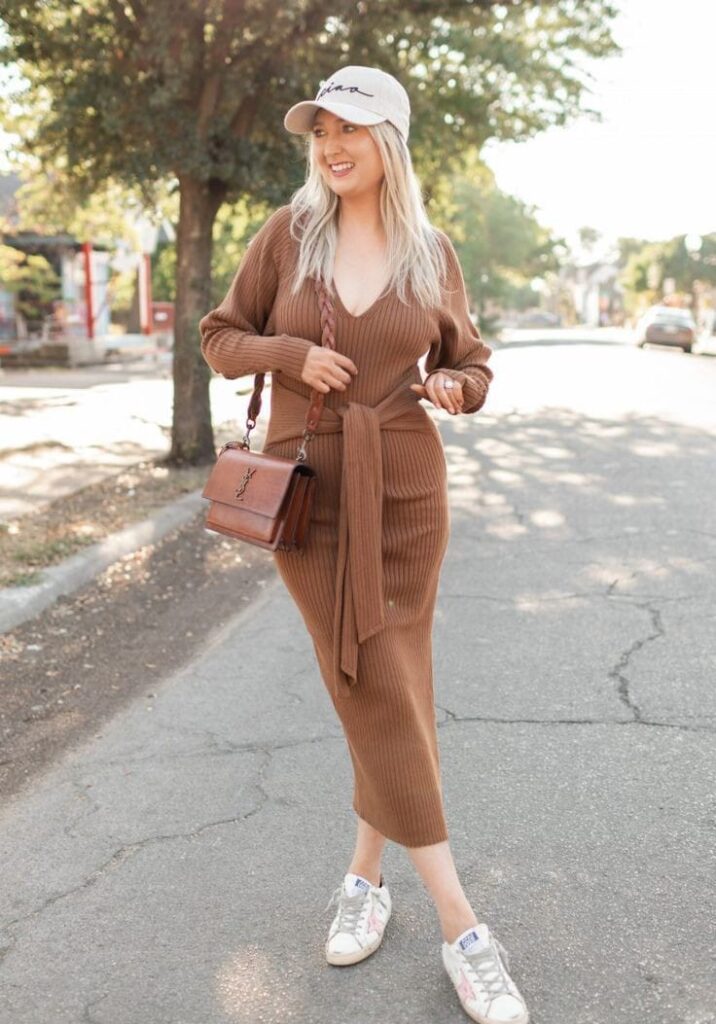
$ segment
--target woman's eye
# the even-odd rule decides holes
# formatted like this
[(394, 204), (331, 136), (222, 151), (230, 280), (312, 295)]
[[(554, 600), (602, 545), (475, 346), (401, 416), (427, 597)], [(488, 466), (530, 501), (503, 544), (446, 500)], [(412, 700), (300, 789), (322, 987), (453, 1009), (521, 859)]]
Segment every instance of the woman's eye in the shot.
[[(346, 124), (342, 126), (345, 131), (347, 129), (352, 133), (357, 130), (356, 126), (352, 124)], [(315, 129), (312, 133), (314, 137), (319, 137), (325, 133), (323, 129)]]

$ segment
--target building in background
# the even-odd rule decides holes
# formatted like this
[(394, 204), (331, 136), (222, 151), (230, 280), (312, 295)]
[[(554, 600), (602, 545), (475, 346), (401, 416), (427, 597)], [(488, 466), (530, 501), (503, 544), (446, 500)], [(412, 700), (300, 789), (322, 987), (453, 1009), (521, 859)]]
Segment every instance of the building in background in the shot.
[(143, 339), (144, 347), (172, 348), (175, 311), (172, 303), (153, 303), (151, 286), (151, 257), (159, 240), (175, 241), (174, 227), (165, 219), (159, 224), (152, 223), (139, 208), (126, 210), (126, 224), (133, 229), (137, 240), (133, 246), (125, 238), (118, 238), (112, 246), (101, 245), (66, 234), (53, 235), (21, 230), (15, 194), (22, 183), (16, 174), (0, 176), (0, 243), (25, 254), (42, 256), (57, 277), (56, 295), (37, 303), (41, 312), (30, 323), (21, 313), (17, 282), (4, 284), (0, 265), (0, 340), (6, 365), (8, 355), (33, 352), (37, 363), (42, 361), (42, 350), (49, 361), (67, 362), (72, 365), (102, 361), (109, 352), (115, 353), (121, 348), (116, 339), (117, 328), (111, 326), (112, 301), (111, 272), (136, 273), (136, 308), (138, 324), (135, 330), (142, 338), (126, 336), (127, 348), (137, 347), (137, 342)]
[(568, 292), (571, 297), (577, 323), (590, 327), (607, 326), (623, 326), (625, 318), (623, 291), (618, 282), (619, 270), (616, 264), (599, 261), (581, 265), (574, 263), (566, 264), (557, 274), (557, 287), (560, 292)]

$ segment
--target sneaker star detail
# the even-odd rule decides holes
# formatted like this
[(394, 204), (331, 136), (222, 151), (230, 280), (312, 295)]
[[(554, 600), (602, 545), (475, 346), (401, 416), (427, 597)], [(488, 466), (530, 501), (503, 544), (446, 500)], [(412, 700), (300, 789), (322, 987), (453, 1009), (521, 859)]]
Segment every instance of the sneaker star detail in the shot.
[(442, 957), (445, 968), (457, 991), (462, 1007), (470, 1018), (480, 1024), (528, 1024), (529, 1016), (524, 1000), (507, 970), (508, 960), (507, 952), (485, 923), (481, 922), (465, 931), (451, 943), (444, 941), (442, 945)]
[(338, 910), (330, 927), (325, 949), (327, 962), (337, 965), (354, 964), (366, 958), (377, 949), (382, 940), (385, 927), (391, 915), (392, 905), (390, 894), (381, 875), (381, 886), (376, 886), (361, 876), (348, 871), (342, 883), (335, 891), (325, 909), (337, 904)]

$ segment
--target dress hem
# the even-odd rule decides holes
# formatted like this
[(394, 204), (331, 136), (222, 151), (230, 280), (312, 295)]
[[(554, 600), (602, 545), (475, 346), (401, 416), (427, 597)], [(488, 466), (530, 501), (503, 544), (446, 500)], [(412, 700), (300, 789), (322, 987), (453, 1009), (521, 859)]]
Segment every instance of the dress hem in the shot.
[(399, 833), (391, 829), (382, 828), (370, 820), (370, 816), (360, 812), (355, 798), (351, 806), (356, 815), (392, 842), (407, 848), (419, 848), (425, 846), (431, 846), (448, 840), (448, 834), (445, 829), (441, 829), (430, 838), (425, 839), (425, 834), (419, 836), (415, 833), (408, 835)]

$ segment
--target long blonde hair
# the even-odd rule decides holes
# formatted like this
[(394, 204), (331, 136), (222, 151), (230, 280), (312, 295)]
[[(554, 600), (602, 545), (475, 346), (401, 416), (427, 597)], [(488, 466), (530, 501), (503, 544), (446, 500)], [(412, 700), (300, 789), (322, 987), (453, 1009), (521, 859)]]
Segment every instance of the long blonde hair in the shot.
[[(402, 136), (389, 121), (366, 127), (374, 138), (383, 162), (384, 174), (380, 194), (380, 209), (387, 236), (388, 290), (394, 287), (400, 300), (406, 303), (409, 284), (417, 301), (424, 306), (438, 306), (441, 300), (440, 282), (446, 277), (446, 258), (437, 231), (429, 221), (424, 205), (419, 182), (413, 168), (410, 152)], [(310, 132), (307, 138), (307, 171), (305, 183), (292, 196), (290, 203), (292, 213), (290, 231), (300, 248), (292, 290), (294, 294), (301, 288), (305, 279), (322, 276), (329, 290), (333, 294), (332, 280), (337, 238), (339, 198), (326, 183), (314, 158)]]

